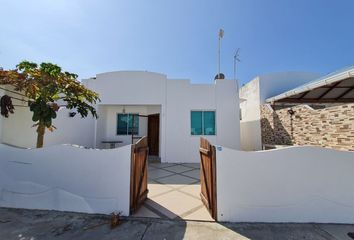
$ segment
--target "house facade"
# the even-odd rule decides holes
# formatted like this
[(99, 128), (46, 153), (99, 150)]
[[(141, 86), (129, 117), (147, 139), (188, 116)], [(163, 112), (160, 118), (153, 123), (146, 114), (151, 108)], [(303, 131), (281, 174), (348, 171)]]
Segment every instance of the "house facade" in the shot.
[[(133, 143), (142, 136), (148, 136), (150, 153), (163, 162), (199, 162), (199, 136), (205, 137), (214, 144), (226, 146), (235, 149), (239, 149), (240, 143), (239, 110), (239, 102), (236, 83), (230, 80), (217, 80), (210, 84), (192, 84), (189, 80), (181, 79), (168, 79), (166, 75), (156, 73), (140, 71), (118, 71), (98, 74), (93, 78), (82, 80), (83, 84), (100, 95), (101, 102), (95, 106), (99, 116), (98, 120), (91, 118), (81, 119), (77, 116), (73, 117), (75, 113), (64, 108), (59, 110), (58, 117), (53, 122), (57, 129), (53, 133), (47, 132), (45, 136), (45, 146), (67, 143), (80, 145), (91, 148), (108, 148), (113, 144), (118, 147)], [(34, 147), (36, 140), (36, 133), (31, 120), (32, 115), (28, 108), (16, 108), (15, 114), (7, 118), (2, 118), (1, 127), (2, 131), (0, 137), (2, 143), (22, 147)], [(17, 135), (14, 131), (22, 133)], [(2, 93), (10, 95), (12, 93)]]
[(150, 153), (160, 158), (162, 162), (199, 162), (199, 140), (200, 136), (206, 137), (212, 142), (219, 145), (226, 145), (235, 149), (239, 149), (239, 105), (235, 81), (227, 80), (217, 80), (211, 84), (193, 84), (188, 80), (168, 79), (166, 75), (148, 72), (123, 71), (98, 74), (95, 78), (87, 79), (83, 81), (89, 88), (100, 94), (101, 102), (96, 106), (100, 117), (95, 121), (94, 136), (94, 147), (104, 148), (105, 141), (115, 140), (122, 141), (121, 145), (131, 144), (136, 137), (148, 136)]

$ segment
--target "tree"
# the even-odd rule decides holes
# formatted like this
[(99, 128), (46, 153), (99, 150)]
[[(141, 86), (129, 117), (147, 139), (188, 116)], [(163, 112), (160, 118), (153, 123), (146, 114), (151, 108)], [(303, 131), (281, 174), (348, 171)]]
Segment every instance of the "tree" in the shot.
[(37, 127), (37, 148), (43, 147), (45, 129), (47, 128), (52, 132), (55, 128), (51, 121), (56, 118), (57, 112), (62, 105), (69, 109), (76, 109), (83, 119), (91, 113), (93, 117), (98, 118), (94, 105), (98, 101), (100, 101), (98, 94), (88, 89), (77, 80), (78, 75), (67, 72), (63, 72), (59, 66), (51, 63), (42, 63), (38, 66), (35, 62), (23, 61), (18, 64), (14, 70), (4, 70), (0, 69), (0, 85), (9, 85), (13, 86), (15, 91), (22, 94), (27, 98), (29, 108), (33, 113), (32, 120), (36, 123), (32, 126)]

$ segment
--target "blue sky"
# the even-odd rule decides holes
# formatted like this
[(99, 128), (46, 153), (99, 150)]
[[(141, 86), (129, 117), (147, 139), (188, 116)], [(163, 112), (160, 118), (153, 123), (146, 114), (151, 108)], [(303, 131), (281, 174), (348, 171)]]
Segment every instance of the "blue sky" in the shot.
[(348, 0), (231, 0), (227, 1), (185, 0), (99, 0), (25, 0), (0, 0), (1, 13), (0, 18), (0, 66), (11, 69), (20, 61), (25, 59), (37, 62), (48, 61), (59, 64), (66, 70), (78, 73), (80, 78), (87, 78), (101, 72), (119, 70), (145, 70), (164, 73), (171, 78), (187, 78), (195, 82), (211, 83), (217, 71), (217, 61), (218, 29), (222, 27), (226, 33), (222, 41), (221, 71), (229, 78), (233, 78), (233, 54), (237, 48), (241, 48), (240, 57), (242, 62), (238, 65), (237, 76), (243, 84), (258, 75), (271, 72), (288, 71), (310, 71), (324, 74), (349, 65), (354, 64), (354, 0)]

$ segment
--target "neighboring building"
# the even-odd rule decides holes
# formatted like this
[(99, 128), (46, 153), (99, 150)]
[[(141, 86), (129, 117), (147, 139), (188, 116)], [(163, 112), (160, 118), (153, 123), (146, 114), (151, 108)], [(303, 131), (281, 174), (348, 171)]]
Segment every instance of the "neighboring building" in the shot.
[(261, 125), (261, 106), (265, 101), (268, 98), (284, 92), (319, 77), (320, 74), (300, 72), (285, 72), (283, 73), (276, 73), (259, 76), (255, 78), (243, 86), (242, 87), (239, 92), (241, 101), (240, 105), (241, 111), (241, 149), (247, 151), (262, 150)]
[(350, 66), (322, 77), (284, 93), (270, 97), (261, 108), (262, 122), (261, 120), (262, 138), (262, 143), (267, 147), (272, 148), (276, 145), (310, 145), (326, 147), (342, 150), (347, 150), (354, 151), (354, 66)]
[[(169, 79), (164, 75), (156, 73), (137, 71), (121, 71), (98, 74), (95, 78), (86, 79), (82, 81), (87, 87), (98, 93), (102, 101), (96, 107), (99, 117), (96, 121), (92, 117), (82, 120), (78, 116), (71, 118), (68, 110), (62, 109), (54, 123), (58, 129), (51, 133), (47, 132), (45, 136), (45, 146), (61, 143), (66, 143), (82, 145), (88, 147), (105, 148), (109, 147), (103, 141), (121, 141), (120, 146), (133, 143), (138, 137), (148, 136), (150, 153), (159, 157), (162, 162), (199, 162), (199, 142), (200, 136), (206, 137), (214, 144), (232, 148), (239, 149), (240, 141), (239, 112), (239, 103), (235, 81), (227, 80), (217, 80), (212, 84), (191, 84), (189, 80), (175, 80)], [(30, 127), (33, 123), (28, 108), (16, 108), (15, 114), (6, 119), (2, 117), (2, 132), (0, 138), (3, 143), (24, 147), (34, 147), (36, 140), (35, 129)]]

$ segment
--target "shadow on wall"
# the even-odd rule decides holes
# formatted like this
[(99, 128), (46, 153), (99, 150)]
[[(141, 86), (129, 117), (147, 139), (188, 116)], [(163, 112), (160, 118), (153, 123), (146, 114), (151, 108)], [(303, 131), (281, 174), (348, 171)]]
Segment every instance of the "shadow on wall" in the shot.
[[(293, 145), (293, 125), (292, 127), (293, 123), (292, 115), (286, 116), (289, 117), (289, 121), (285, 121), (281, 119), (280, 118), (276, 111), (274, 111), (273, 110), (271, 120), (272, 118), (272, 124), (266, 117), (262, 117), (261, 122), (261, 128), (262, 142), (263, 144), (278, 145)], [(289, 126), (284, 126), (287, 122)], [(290, 134), (289, 132), (287, 129), (290, 129)]]
[(240, 132), (242, 141), (241, 142), (241, 149), (244, 151), (255, 151), (260, 150), (262, 149), (261, 130), (261, 125), (259, 120), (255, 120), (251, 121), (248, 121), (240, 122)]

